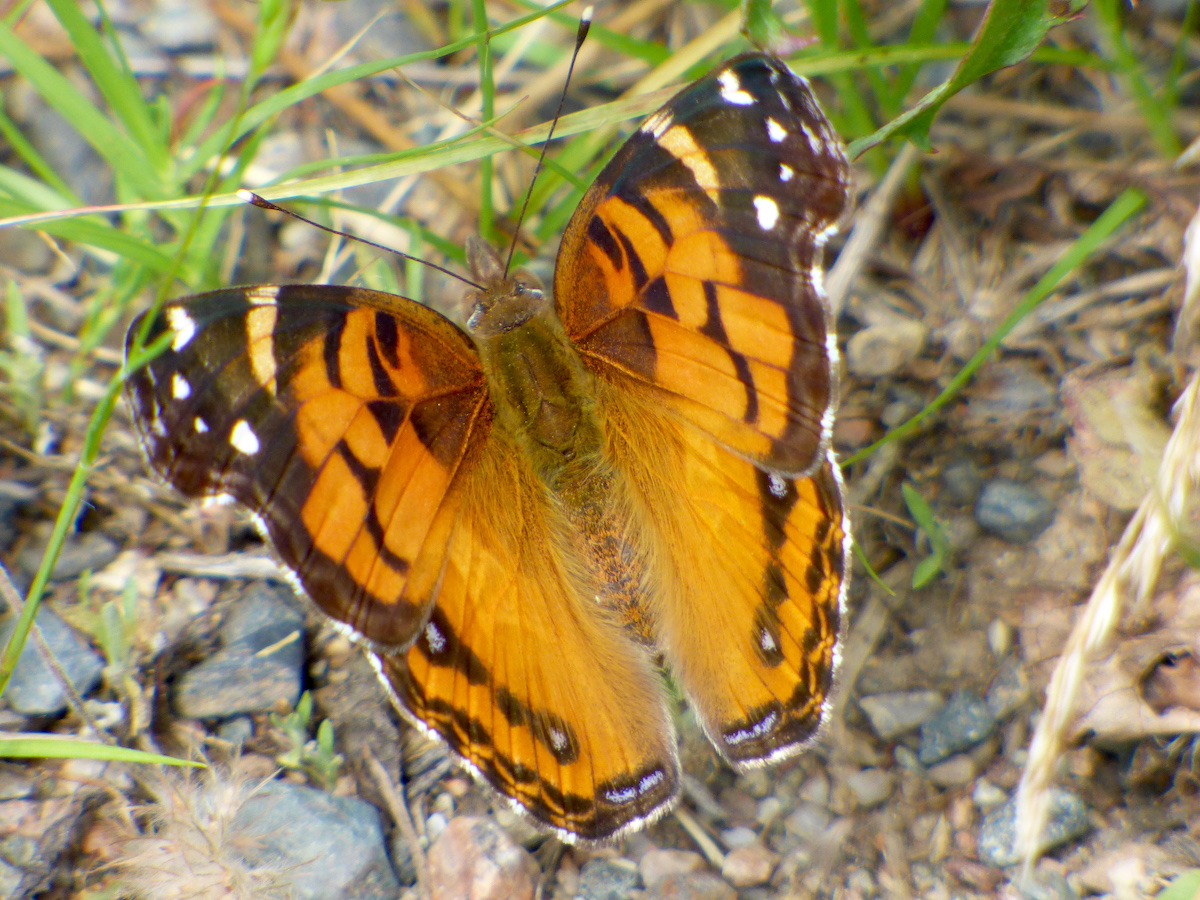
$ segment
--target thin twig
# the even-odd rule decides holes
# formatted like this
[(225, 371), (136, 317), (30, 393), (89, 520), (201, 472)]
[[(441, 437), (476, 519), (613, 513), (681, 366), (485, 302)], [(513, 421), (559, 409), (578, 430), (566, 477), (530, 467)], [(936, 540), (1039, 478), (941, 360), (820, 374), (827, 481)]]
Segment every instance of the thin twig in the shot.
[(385, 802), (404, 839), (410, 850), (417, 879), (418, 892), (422, 900), (431, 900), (432, 896), (431, 878), (425, 853), (417, 834), (410, 812), (401, 792), (397, 791), (391, 778), (383, 766), (369, 748), (365, 748), (364, 753), (368, 767)]

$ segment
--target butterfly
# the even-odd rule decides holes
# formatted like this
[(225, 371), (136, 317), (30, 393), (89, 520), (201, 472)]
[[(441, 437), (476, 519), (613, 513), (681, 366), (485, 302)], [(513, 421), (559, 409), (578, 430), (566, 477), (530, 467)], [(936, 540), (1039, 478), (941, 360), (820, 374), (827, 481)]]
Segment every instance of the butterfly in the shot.
[(278, 554), (316, 604), (364, 646), (399, 711), (517, 807), (566, 841), (610, 839), (654, 821), (675, 802), (681, 779), (671, 707), (657, 665), (664, 660), (718, 754), (739, 767), (787, 758), (812, 742), (822, 725), (838, 659), (850, 536), (841, 479), (830, 445), (836, 390), (836, 339), (822, 285), (823, 248), (848, 203), (848, 158), (806, 83), (770, 54), (737, 56), (684, 89), (639, 126), (586, 192), (562, 236), (551, 295), (527, 273), (508, 273), (494, 250), (478, 241), (467, 247), (472, 283), (456, 323), (404, 297), (355, 287), (306, 285), (237, 287), (177, 300), (135, 320), (128, 334), (167, 344), (163, 353), (127, 378), (127, 394), (149, 463), (186, 496), (230, 495), (250, 509)]

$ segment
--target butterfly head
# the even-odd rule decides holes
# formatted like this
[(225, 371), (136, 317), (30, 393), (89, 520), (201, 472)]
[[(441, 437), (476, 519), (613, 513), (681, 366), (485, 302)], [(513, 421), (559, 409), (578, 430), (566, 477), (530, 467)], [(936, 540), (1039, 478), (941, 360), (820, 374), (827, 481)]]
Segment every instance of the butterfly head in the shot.
[(464, 309), (467, 331), (473, 335), (484, 338), (507, 333), (549, 310), (550, 305), (540, 280), (527, 270), (518, 269), (506, 274), (502, 260), (494, 248), (481, 238), (470, 238), (467, 247), (468, 263), (473, 279), (480, 289), (468, 292), (464, 299)]

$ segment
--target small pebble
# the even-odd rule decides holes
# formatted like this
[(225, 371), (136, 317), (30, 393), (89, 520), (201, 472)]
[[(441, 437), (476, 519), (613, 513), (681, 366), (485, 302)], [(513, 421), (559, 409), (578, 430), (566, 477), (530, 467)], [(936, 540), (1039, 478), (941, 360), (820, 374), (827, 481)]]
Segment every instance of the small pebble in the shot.
[(576, 897), (580, 900), (625, 900), (638, 885), (638, 872), (632, 865), (621, 861), (602, 859), (592, 859), (584, 864), (580, 873)]
[(1009, 796), (1006, 792), (986, 778), (980, 778), (975, 783), (972, 793), (972, 800), (979, 810), (986, 813), (1005, 803)]
[(1054, 519), (1055, 511), (1050, 501), (1024, 484), (1007, 479), (994, 479), (985, 485), (975, 507), (975, 517), (981, 527), (1011, 543), (1018, 544), (1029, 543), (1046, 529)]
[(983, 484), (983, 478), (978, 466), (974, 460), (964, 457), (960, 457), (953, 460), (942, 469), (941, 480), (944, 490), (944, 500), (949, 503), (964, 506), (975, 504)]
[(827, 806), (830, 798), (831, 788), (829, 779), (822, 775), (817, 775), (806, 780), (801, 786), (797, 796), (801, 800), (818, 806)]
[[(706, 871), (668, 876), (652, 889), (645, 891), (646, 900), (737, 900), (737, 893), (730, 884), (714, 874)], [(626, 900), (627, 895), (622, 895), (621, 900)]]
[(989, 623), (987, 631), (988, 644), (993, 654), (998, 658), (1005, 656), (1012, 647), (1014, 635), (1012, 626), (999, 617)]
[(960, 787), (970, 784), (978, 774), (978, 767), (974, 759), (966, 754), (959, 754), (950, 757), (928, 768), (926, 774), (928, 780), (939, 787), (946, 788)]
[(944, 699), (940, 693), (930, 690), (917, 690), (878, 694), (858, 698), (858, 704), (867, 716), (873, 730), (882, 740), (890, 741), (924, 724), (944, 705)]
[(778, 856), (757, 842), (731, 851), (726, 855), (721, 874), (729, 883), (738, 888), (749, 887), (766, 883), (770, 878), (778, 861)]
[(802, 840), (809, 841), (820, 837), (825, 834), (832, 820), (831, 813), (824, 807), (813, 804), (801, 802), (797, 807), (785, 820), (784, 824), (787, 832)]
[(678, 875), (701, 870), (706, 864), (704, 859), (700, 854), (689, 851), (656, 848), (650, 850), (644, 854), (638, 864), (638, 870), (645, 887), (653, 887), (670, 875)]
[(859, 807), (865, 809), (876, 807), (886, 801), (891, 795), (895, 787), (895, 778), (889, 773), (877, 768), (868, 768), (852, 772), (845, 779), (846, 786), (852, 792)]
[(783, 811), (783, 804), (777, 797), (769, 796), (759, 802), (756, 815), (756, 820), (761, 826), (766, 826), (776, 821)]
[[(3, 702), (15, 712), (27, 716), (58, 716), (67, 709), (67, 697), (58, 679), (38, 653), (31, 635), (23, 648), (3, 696)], [(38, 608), (35, 619), (47, 644), (71, 684), (80, 695), (86, 697), (99, 683), (105, 662), (52, 608), (44, 604)], [(0, 647), (5, 647), (15, 628), (17, 616), (9, 614), (0, 619)]]
[(244, 745), (253, 735), (253, 720), (248, 716), (238, 716), (221, 723), (217, 729), (217, 737), (234, 746)]
[(541, 871), (531, 855), (513, 841), (502, 828), (489, 818), (460, 816), (450, 821), (428, 853), (432, 900), (532, 900)]
[[(51, 580), (64, 580), (77, 577), (85, 571), (94, 571), (104, 568), (116, 559), (121, 550), (115, 542), (101, 533), (88, 531), (69, 535), (51, 571)], [(16, 564), (17, 571), (31, 578), (37, 572), (46, 548), (44, 543), (36, 542), (29, 545), (17, 555)]]
[[(1015, 799), (1011, 799), (985, 816), (979, 828), (977, 845), (979, 859), (985, 863), (1000, 868), (1014, 865), (1020, 861), (1015, 849)], [(1056, 788), (1051, 790), (1050, 809), (1050, 820), (1043, 834), (1041, 851), (1051, 850), (1085, 834), (1089, 828), (1086, 805), (1079, 796), (1063, 789)]]
[(726, 846), (734, 849), (747, 846), (757, 841), (758, 837), (757, 832), (753, 829), (746, 826), (737, 826), (732, 828), (726, 829), (721, 832), (722, 841)]
[(984, 741), (996, 731), (997, 723), (982, 699), (972, 691), (957, 691), (938, 712), (921, 726), (918, 758), (922, 765), (930, 766)]
[(998, 722), (1006, 719), (1029, 701), (1031, 693), (1027, 677), (1020, 664), (1013, 659), (1006, 659), (993, 679), (988, 689), (985, 700), (988, 710)]
[(919, 321), (897, 317), (894, 321), (866, 327), (852, 336), (847, 343), (846, 355), (848, 368), (854, 375), (864, 378), (878, 378), (894, 374), (917, 358), (924, 346), (928, 333), (927, 327)]
[(1014, 885), (1019, 900), (1078, 900), (1079, 895), (1070, 885), (1064, 875), (1058, 872), (1045, 870), (1036, 870), (1027, 876), (1016, 879)]

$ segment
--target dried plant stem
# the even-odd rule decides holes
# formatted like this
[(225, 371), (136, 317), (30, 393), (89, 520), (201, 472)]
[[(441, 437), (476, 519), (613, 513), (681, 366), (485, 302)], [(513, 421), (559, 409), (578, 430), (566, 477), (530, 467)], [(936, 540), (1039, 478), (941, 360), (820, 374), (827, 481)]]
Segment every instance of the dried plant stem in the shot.
[(1200, 480), (1200, 415), (1197, 405), (1200, 375), (1195, 373), (1177, 404), (1178, 421), (1169, 440), (1153, 486), (1133, 516), (1066, 643), (1050, 681), (1043, 712), (1030, 745), (1028, 760), (1017, 793), (1016, 842), (1027, 868), (1031, 867), (1040, 850), (1040, 839), (1049, 818), (1050, 790), (1057, 762), (1065, 751), (1075, 713), (1075, 704), (1088, 663), (1110, 647), (1127, 597), (1132, 597), (1134, 610), (1143, 606), (1154, 589), (1164, 558), (1173, 549), (1185, 506)]
[(385, 802), (411, 853), (417, 878), (418, 893), (422, 900), (429, 900), (432, 896), (432, 886), (426, 856), (415, 828), (411, 814), (402, 795), (403, 791), (397, 791), (385, 768), (368, 748), (365, 755), (367, 765)]

